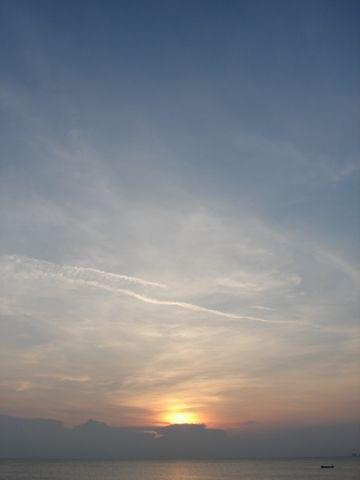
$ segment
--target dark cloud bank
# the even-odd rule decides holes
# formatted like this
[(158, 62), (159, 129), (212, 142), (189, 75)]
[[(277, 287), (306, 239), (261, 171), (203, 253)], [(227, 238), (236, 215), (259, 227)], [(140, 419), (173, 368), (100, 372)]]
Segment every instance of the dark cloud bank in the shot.
[(83, 424), (70, 428), (66, 427), (58, 420), (26, 419), (0, 415), (0, 458), (73, 458), (104, 459), (137, 459), (226, 458), (292, 456), (321, 456), (348, 455), (359, 450), (359, 424), (341, 424), (329, 426), (298, 427), (267, 431), (249, 431), (247, 426), (241, 431), (231, 435), (223, 430), (208, 428), (204, 425), (174, 425), (153, 428), (111, 427), (103, 423), (90, 420)]

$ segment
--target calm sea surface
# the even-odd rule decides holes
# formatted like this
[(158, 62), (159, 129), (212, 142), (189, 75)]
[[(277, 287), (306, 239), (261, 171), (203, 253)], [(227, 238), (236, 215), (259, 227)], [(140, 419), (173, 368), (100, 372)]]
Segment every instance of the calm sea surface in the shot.
[[(299, 459), (265, 460), (213, 461), (72, 461), (18, 461), (4, 460), (0, 461), (0, 480), (6, 480), (117, 480), (224, 480), (305, 480), (320, 479), (343, 480), (360, 480), (360, 458), (328, 458), (326, 459)], [(319, 467), (323, 464), (333, 464), (336, 468), (324, 470)]]

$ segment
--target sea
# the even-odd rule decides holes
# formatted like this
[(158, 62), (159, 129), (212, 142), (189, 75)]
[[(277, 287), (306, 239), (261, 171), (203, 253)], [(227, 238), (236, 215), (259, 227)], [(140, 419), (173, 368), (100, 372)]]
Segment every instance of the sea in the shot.
[[(0, 460), (0, 480), (163, 480), (313, 480), (317, 479), (342, 480), (360, 480), (360, 458), (354, 458), (316, 458), (236, 460), (182, 461), (102, 461), (92, 460), (88, 461), (78, 460)], [(331, 465), (335, 467), (330, 469), (322, 469), (320, 465)]]

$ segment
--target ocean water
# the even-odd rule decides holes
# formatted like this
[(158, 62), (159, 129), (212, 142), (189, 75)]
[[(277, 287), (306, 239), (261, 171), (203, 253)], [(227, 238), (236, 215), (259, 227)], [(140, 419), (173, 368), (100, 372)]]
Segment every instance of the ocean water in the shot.
[[(315, 479), (344, 480), (360, 480), (360, 458), (341, 458), (325, 459), (317, 458), (315, 459), (279, 459), (206, 461), (96, 461), (68, 460), (61, 461), (51, 460), (36, 461), (28, 460), (0, 460), (0, 480), (127, 480), (247, 480), (311, 480)], [(321, 464), (333, 464), (335, 469), (321, 469)]]

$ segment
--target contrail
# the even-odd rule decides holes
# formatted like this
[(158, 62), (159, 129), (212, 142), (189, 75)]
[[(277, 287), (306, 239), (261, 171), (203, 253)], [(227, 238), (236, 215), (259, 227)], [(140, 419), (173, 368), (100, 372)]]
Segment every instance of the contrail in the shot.
[(144, 302), (156, 305), (177, 307), (191, 311), (207, 313), (218, 316), (236, 320), (252, 321), (265, 323), (280, 324), (292, 324), (298, 322), (292, 321), (269, 320), (259, 317), (241, 315), (225, 312), (220, 310), (212, 309), (200, 306), (199, 305), (185, 302), (162, 300), (151, 298), (130, 290), (117, 288), (108, 287), (104, 285), (99, 285), (95, 282), (87, 282), (87, 284), (99, 288), (105, 289), (114, 293), (118, 293), (132, 297)]
[(94, 279), (113, 282), (116, 281), (123, 281), (139, 285), (165, 289), (168, 287), (165, 284), (146, 280), (141, 278), (119, 274), (107, 272), (93, 268), (76, 266), (62, 266), (51, 262), (23, 256), (12, 255), (5, 257), (17, 264), (19, 264), (26, 268), (32, 268), (45, 276), (61, 277), (65, 277), (76, 280), (90, 281)]
[(299, 322), (288, 320), (290, 321), (272, 320), (254, 316), (241, 315), (205, 307), (192, 303), (177, 301), (156, 299), (131, 290), (113, 285), (119, 280), (139, 285), (161, 288), (167, 288), (165, 284), (160, 283), (120, 274), (111, 273), (87, 267), (69, 266), (62, 266), (51, 262), (13, 255), (6, 258), (25, 269), (25, 276), (27, 269), (31, 268), (30, 275), (33, 278), (53, 278), (81, 285), (88, 286), (105, 290), (115, 294), (119, 294), (134, 298), (145, 303), (162, 306), (175, 307), (190, 311), (209, 314), (229, 319), (236, 320), (257, 322), (273, 324), (293, 324)]

